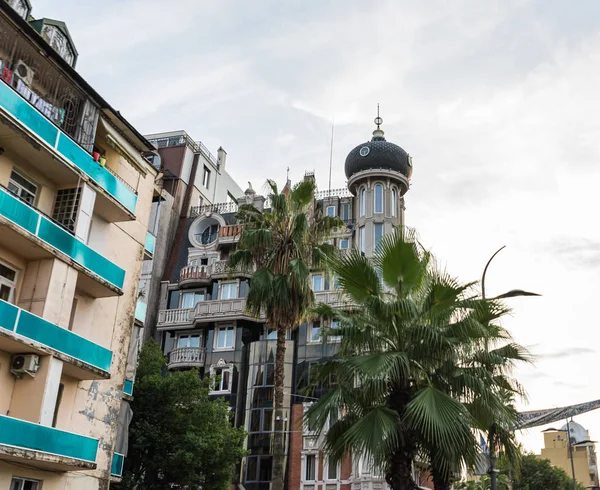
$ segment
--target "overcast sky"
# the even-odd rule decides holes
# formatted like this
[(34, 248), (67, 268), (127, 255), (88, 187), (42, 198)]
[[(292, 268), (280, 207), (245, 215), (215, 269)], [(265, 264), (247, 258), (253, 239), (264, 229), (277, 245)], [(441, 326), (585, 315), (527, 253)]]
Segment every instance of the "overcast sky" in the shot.
[[(327, 189), (331, 120), (335, 116), (332, 187), (345, 186), (344, 159), (353, 147), (369, 139), (378, 102), (387, 139), (400, 145), (413, 156), (412, 187), (406, 197), (406, 224), (417, 228), (425, 244), (462, 280), (478, 280), (489, 256), (502, 245), (508, 245), (489, 268), (487, 285), (490, 295), (517, 288), (540, 292), (543, 298), (511, 300), (515, 314), (504, 324), (538, 356), (535, 365), (518, 372), (529, 393), (529, 409), (548, 408), (600, 398), (597, 310), (600, 290), (600, 192), (600, 2), (593, 0), (404, 1), (294, 0), (216, 1), (182, 0), (33, 0), (33, 16), (66, 20), (79, 52), (78, 71), (117, 109), (143, 133), (183, 129), (214, 151), (221, 145), (228, 151), (227, 169), (244, 189), (249, 181), (260, 190), (268, 176), (283, 183), (288, 165), (293, 181), (314, 168), (321, 189)], [(590, 429), (592, 438), (600, 438), (600, 411), (575, 419)], [(539, 450), (543, 440), (538, 428), (522, 436), (528, 449)]]

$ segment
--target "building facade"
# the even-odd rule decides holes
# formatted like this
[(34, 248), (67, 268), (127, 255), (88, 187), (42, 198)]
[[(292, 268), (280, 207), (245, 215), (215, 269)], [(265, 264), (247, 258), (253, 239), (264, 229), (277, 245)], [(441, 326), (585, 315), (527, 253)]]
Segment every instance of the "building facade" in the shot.
[(32, 19), (29, 0), (0, 1), (0, 488), (14, 490), (52, 490), (108, 488), (111, 479), (120, 477), (126, 445), (125, 433), (118, 430), (124, 399), (132, 392), (126, 376), (143, 256), (151, 253), (153, 239), (147, 233), (158, 171), (147, 158), (155, 148), (74, 71), (78, 55), (65, 23), (50, 19)]
[(599, 488), (597, 461), (594, 442), (590, 438), (588, 431), (578, 423), (571, 421), (559, 430), (551, 429), (544, 431), (544, 447), (541, 451), (541, 458), (549, 460), (552, 465), (562, 468), (570, 477), (574, 471), (576, 480), (586, 488)]
[[(160, 295), (156, 329), (170, 370), (197, 368), (203, 376), (213, 376), (217, 379), (211, 395), (229, 400), (236, 426), (243, 426), (248, 433), (247, 444), (250, 455), (241, 463), (239, 480), (246, 490), (269, 490), (272, 466), (271, 446), (273, 429), (273, 395), (276, 334), (263, 319), (250, 316), (245, 309), (252, 270), (228, 270), (227, 261), (241, 234), (241, 229), (235, 220), (236, 205), (229, 201), (193, 209), (182, 223), (183, 237), (171, 255), (173, 263), (165, 273)], [(412, 159), (402, 148), (387, 141), (380, 127), (382, 120), (378, 117), (372, 139), (358, 146), (349, 153), (345, 163), (347, 188), (318, 192), (318, 204), (326, 215), (339, 217), (346, 224), (330, 236), (330, 242), (343, 251), (354, 248), (371, 257), (381, 238), (404, 224), (404, 196), (408, 190), (412, 171)], [(285, 363), (284, 428), (287, 434), (287, 485), (290, 490), (382, 490), (387, 487), (382, 475), (374, 474), (369, 462), (357, 457), (338, 465), (330, 465), (320, 449), (321, 443), (314, 432), (302, 422), (303, 415), (314, 398), (306, 396), (306, 388), (311, 382), (311, 368), (336, 354), (340, 337), (323, 335), (324, 327), (336, 327), (315, 319), (288, 333)], [(343, 307), (344, 299), (337, 288), (335, 279), (315, 270), (312, 274), (312, 287), (317, 301)], [(251, 204), (262, 211), (269, 204), (250, 187), (242, 194), (233, 195), (237, 204)], [(315, 178), (311, 173), (304, 178)]]

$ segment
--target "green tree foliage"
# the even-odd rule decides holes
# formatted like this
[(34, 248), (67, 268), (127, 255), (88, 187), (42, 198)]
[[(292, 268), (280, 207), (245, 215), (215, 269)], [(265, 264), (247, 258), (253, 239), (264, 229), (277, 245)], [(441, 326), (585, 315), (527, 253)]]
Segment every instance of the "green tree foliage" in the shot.
[(508, 311), (498, 300), (481, 300), (474, 291), (472, 284), (463, 284), (436, 267), (431, 255), (418, 242), (412, 232), (404, 231), (384, 237), (373, 259), (369, 259), (356, 252), (333, 262), (331, 266), (351, 307), (344, 310), (321, 305), (314, 309), (315, 316), (340, 320), (342, 341), (337, 358), (323, 365), (320, 374), (322, 381), (333, 376), (338, 383), (312, 406), (307, 415), (309, 424), (324, 430), (331, 415), (338, 418), (325, 435), (325, 450), (333, 460), (339, 460), (349, 453), (366, 455), (382, 471), (393, 490), (412, 490), (417, 488), (412, 478), (412, 463), (418, 455), (430, 463), (435, 489), (446, 490), (451, 487), (453, 474), (464, 465), (473, 466), (479, 450), (478, 431), (486, 430), (494, 420), (504, 427), (512, 426), (514, 412), (505, 402), (508, 394), (521, 394), (521, 388), (510, 376), (514, 363), (528, 359), (526, 351), (512, 340), (498, 322)]
[(272, 490), (283, 490), (285, 453), (284, 448), (285, 435), (280, 425), (285, 416), (283, 412), (285, 340), (286, 331), (297, 327), (315, 298), (311, 289), (310, 270), (324, 265), (324, 259), (336, 252), (333, 246), (324, 243), (335, 227), (343, 224), (338, 219), (325, 216), (316, 205), (314, 179), (306, 179), (291, 188), (285, 188), (280, 193), (274, 181), (268, 180), (270, 208), (262, 212), (251, 206), (241, 206), (237, 217), (244, 227), (236, 250), (229, 258), (230, 266), (254, 267), (247, 302), (248, 310), (257, 316), (265, 312), (268, 324), (277, 331), (277, 340), (274, 387), (274, 404), (276, 425), (273, 440)]
[(233, 479), (236, 465), (245, 454), (243, 448), (244, 432), (231, 425), (228, 407), (224, 400), (209, 400), (209, 379), (201, 379), (196, 370), (177, 372), (167, 372), (163, 355), (157, 343), (151, 340), (145, 344), (141, 352), (136, 378), (132, 408), (134, 415), (129, 431), (129, 448), (125, 463), (123, 481), (116, 487), (121, 489), (160, 490), (167, 488), (181, 488), (211, 490), (225, 490)]
[[(573, 479), (561, 468), (551, 465), (550, 461), (530, 453), (522, 455), (520, 472), (515, 478), (512, 486), (513, 490), (573, 490)], [(504, 464), (501, 459), (499, 467), (501, 471), (509, 471)], [(584, 490), (584, 486), (578, 483), (577, 490)]]

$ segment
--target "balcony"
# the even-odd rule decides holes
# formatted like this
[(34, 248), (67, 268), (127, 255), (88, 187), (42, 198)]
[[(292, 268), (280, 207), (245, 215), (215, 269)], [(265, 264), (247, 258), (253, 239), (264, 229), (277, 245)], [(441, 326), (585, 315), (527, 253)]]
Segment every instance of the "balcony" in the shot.
[(60, 327), (29, 312), (4, 301), (0, 300), (0, 350), (15, 353), (23, 353), (32, 352), (42, 355), (52, 355), (64, 361), (64, 372), (77, 379), (101, 379), (110, 377), (109, 371), (112, 359), (111, 351), (66, 329)]
[(157, 330), (169, 330), (184, 329), (196, 324), (234, 320), (264, 321), (264, 314), (258, 319), (251, 315), (246, 310), (246, 298), (238, 298), (234, 299), (203, 301), (196, 304), (195, 308), (172, 309), (160, 310), (158, 315)]
[(234, 202), (226, 202), (224, 203), (218, 203), (210, 204), (199, 206), (192, 206), (190, 209), (190, 218), (194, 218), (202, 215), (207, 213), (211, 213), (224, 214), (233, 213), (237, 212), (238, 208), (238, 204)]
[(0, 414), (0, 459), (8, 460), (42, 469), (61, 471), (70, 471), (96, 468), (96, 458), (98, 446), (98, 440), (96, 439), (53, 428), (6, 416)]
[(125, 456), (118, 453), (114, 453), (113, 456), (111, 466), (111, 477), (117, 478), (121, 479), (123, 472), (124, 462)]
[(35, 43), (2, 13), (0, 17), (0, 34), (3, 39), (11, 39), (10, 47), (4, 52), (0, 88), (0, 134), (2, 145), (7, 152), (16, 152), (52, 180), (64, 184), (77, 183), (80, 174), (89, 177), (98, 188), (100, 196), (96, 206), (102, 210), (106, 220), (113, 221), (132, 219), (137, 199), (136, 193), (128, 189), (105, 169), (96, 163), (91, 156), (95, 140), (100, 111), (100, 107), (90, 96), (89, 89), (78, 84), (60, 67), (52, 61), (54, 50), (43, 42)]
[(139, 299), (136, 303), (135, 313), (134, 316), (135, 320), (142, 324), (143, 325), (145, 321), (147, 309), (147, 304), (140, 300)]
[(34, 208), (4, 189), (0, 188), (0, 229), (3, 239), (3, 245), (30, 260), (36, 260), (49, 257), (53, 255), (70, 264), (86, 274), (80, 275), (80, 285), (84, 291), (94, 297), (103, 297), (121, 294), (125, 275), (125, 271), (79, 240), (63, 228)]
[(316, 303), (324, 303), (330, 306), (335, 307), (343, 306), (347, 305), (340, 290), (334, 290), (332, 291), (322, 291), (314, 292), (315, 300)]
[(152, 259), (153, 255), (154, 255), (156, 238), (153, 234), (147, 232), (146, 237), (144, 250), (146, 259)]
[(218, 235), (219, 244), (223, 244), (234, 243), (238, 242), (241, 236), (242, 230), (242, 225), (228, 225), (220, 228)]
[(206, 350), (205, 348), (195, 347), (185, 347), (183, 348), (176, 348), (169, 353), (168, 369), (192, 368), (197, 367), (203, 367), (205, 362)]
[(181, 287), (188, 285), (205, 285), (210, 283), (214, 279), (245, 276), (246, 277), (251, 277), (253, 271), (240, 267), (233, 269), (230, 268), (227, 260), (221, 260), (208, 265), (191, 265), (185, 266), (180, 270), (179, 285)]

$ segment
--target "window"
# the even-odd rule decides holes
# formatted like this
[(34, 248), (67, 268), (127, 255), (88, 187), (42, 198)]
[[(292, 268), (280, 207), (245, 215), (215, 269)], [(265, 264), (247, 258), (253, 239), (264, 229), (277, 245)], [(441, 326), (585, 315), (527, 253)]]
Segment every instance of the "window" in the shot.
[(181, 308), (195, 308), (196, 304), (200, 302), (205, 301), (206, 295), (204, 291), (195, 291), (193, 292), (187, 292), (183, 293), (181, 303)]
[(393, 187), (391, 194), (391, 211), (392, 217), (396, 217), (397, 215), (398, 202), (397, 195), (397, 189)]
[[(23, 18), (27, 20), (28, 15), (29, 13), (29, 9), (25, 1), (26, 0), (8, 0), (8, 4)], [(11, 489), (12, 490), (12, 486)]]
[(266, 482), (270, 483), (272, 478), (272, 456), (247, 456), (246, 473), (246, 482), (257, 481)]
[(338, 464), (328, 461), (327, 462), (327, 472), (326, 474), (327, 480), (338, 480)]
[(266, 364), (261, 364), (254, 366), (253, 371), (253, 378), (255, 387), (262, 386), (274, 386), (274, 379), (275, 365), (272, 363), (268, 363)]
[(382, 237), (383, 237), (384, 225), (383, 223), (375, 223), (374, 226), (374, 249), (377, 251), (380, 245)]
[(220, 327), (216, 328), (215, 333), (215, 349), (234, 349), (234, 326), (228, 327)]
[(273, 430), (273, 409), (269, 408), (265, 409), (253, 409), (251, 412), (250, 421), (249, 432), (269, 432)]
[(0, 263), (0, 299), (8, 302), (12, 302), (16, 284), (16, 278), (17, 272), (9, 267)]
[(349, 240), (346, 238), (342, 239), (340, 239), (339, 246), (340, 249), (345, 250), (349, 248)]
[(208, 168), (209, 167), (204, 166), (203, 182), (203, 186), (207, 189), (209, 189), (210, 182), (210, 178), (211, 172)]
[[(328, 337), (328, 341), (331, 342), (340, 342), (341, 340), (341, 336), (339, 335), (334, 335), (330, 334)], [(340, 326), (340, 322), (332, 319), (330, 328), (333, 332), (333, 330), (339, 330)]]
[(359, 228), (359, 250), (361, 253), (365, 253), (366, 249), (365, 240), (365, 227), (363, 226)]
[(362, 188), (360, 192), (360, 215), (361, 217), (366, 215), (366, 189)]
[(323, 279), (323, 275), (319, 274), (315, 274), (312, 278), (312, 290), (316, 292), (317, 291), (322, 291), (324, 288)]
[(339, 277), (335, 276), (333, 279), (333, 289), (336, 290), (342, 289), (342, 285), (340, 280)]
[(231, 367), (225, 368), (218, 368), (214, 369), (214, 373), (215, 383), (212, 391), (217, 392), (231, 392)]
[(381, 184), (376, 184), (374, 187), (374, 212), (377, 213), (383, 213), (383, 185)]
[(23, 478), (13, 477), (11, 483), (10, 490), (41, 490), (41, 481)]
[(200, 334), (183, 334), (178, 336), (177, 343), (177, 348), (186, 348), (190, 347), (195, 348), (200, 348)]
[(331, 205), (329, 206), (327, 206), (326, 211), (327, 216), (331, 217), (335, 217), (335, 210), (336, 212), (335, 206)]
[(214, 223), (209, 225), (204, 229), (202, 233), (196, 235), (196, 239), (203, 245), (207, 245), (213, 243), (217, 239), (220, 226)]
[(342, 203), (341, 206), (341, 219), (344, 221), (349, 221), (350, 219), (350, 204), (348, 203)]
[(238, 287), (238, 282), (234, 283), (227, 283), (221, 284), (221, 294), (220, 299), (226, 300), (227, 299), (235, 299), (239, 296), (237, 295)]
[(317, 462), (315, 454), (307, 454), (305, 457), (305, 464), (304, 481), (315, 481), (317, 477)]
[(308, 341), (314, 343), (321, 342), (321, 325), (320, 321), (313, 321), (309, 326), (309, 330)]
[(13, 170), (10, 176), (8, 186), (8, 190), (19, 197), (23, 200), (32, 205), (34, 204), (37, 192), (37, 186), (32, 183)]

